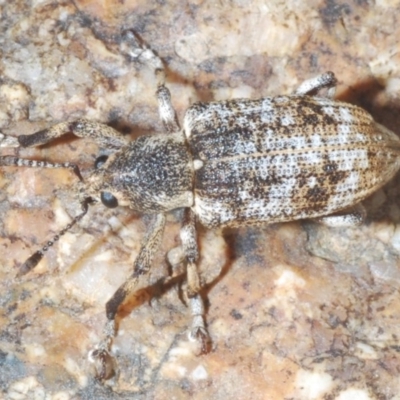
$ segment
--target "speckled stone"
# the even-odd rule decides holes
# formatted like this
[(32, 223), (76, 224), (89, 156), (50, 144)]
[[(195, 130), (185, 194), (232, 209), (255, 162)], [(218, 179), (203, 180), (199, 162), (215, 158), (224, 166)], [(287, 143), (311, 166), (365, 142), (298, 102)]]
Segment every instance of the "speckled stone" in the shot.
[[(119, 376), (103, 385), (95, 381), (87, 353), (98, 342), (105, 319), (104, 304), (129, 273), (150, 220), (121, 208), (113, 210), (96, 207), (52, 248), (34, 271), (22, 278), (15, 278), (20, 264), (80, 212), (71, 188), (76, 179), (70, 171), (5, 168), (0, 170), (0, 399), (248, 399), (345, 400), (400, 399), (400, 336), (400, 181), (399, 176), (365, 202), (369, 219), (359, 228), (334, 229), (306, 222), (211, 232), (200, 229), (201, 265), (207, 303), (207, 322), (213, 341), (212, 353), (199, 357), (187, 336), (189, 313), (182, 296), (181, 271), (170, 271), (165, 261), (166, 252), (178, 243), (179, 212), (170, 214), (162, 247), (149, 278), (143, 280), (142, 289), (119, 309), (119, 333), (113, 346)], [(377, 121), (399, 134), (400, 110), (400, 3), (393, 0), (370, 2), (311, 1), (305, 2), (260, 1), (244, 2), (168, 1), (0, 0), (0, 129), (7, 134), (31, 133), (58, 122), (84, 117), (112, 125), (133, 137), (163, 131), (157, 113), (154, 73), (143, 65), (130, 62), (118, 53), (117, 36), (122, 29), (134, 29), (165, 61), (173, 101), (180, 119), (191, 102), (291, 93), (302, 80), (331, 69), (339, 79), (337, 97), (365, 107)], [(75, 161), (85, 174), (101, 151), (92, 142), (67, 136), (39, 149), (1, 149), (1, 153), (60, 162)], [(162, 285), (162, 278), (173, 272), (176, 285)]]

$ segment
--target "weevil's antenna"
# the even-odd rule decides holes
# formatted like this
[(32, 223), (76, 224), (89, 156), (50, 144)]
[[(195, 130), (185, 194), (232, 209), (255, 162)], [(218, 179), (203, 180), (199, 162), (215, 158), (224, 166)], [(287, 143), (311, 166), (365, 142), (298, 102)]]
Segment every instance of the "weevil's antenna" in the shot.
[[(90, 197), (86, 197), (81, 203), (82, 209), (82, 213), (73, 218), (71, 222), (54, 236), (42, 249), (37, 251), (28, 258), (21, 267), (17, 275), (19, 277), (26, 274), (38, 264), (43, 257), (44, 253), (63, 235), (75, 225), (78, 221), (82, 219), (87, 212), (89, 204), (93, 203), (95, 201)], [(83, 178), (77, 165), (69, 162), (61, 163), (55, 163), (43, 161), (30, 160), (9, 155), (4, 156), (0, 156), (0, 166), (12, 166), (21, 167), (19, 166), (34, 168), (67, 168), (72, 170), (82, 183)], [(6, 142), (9, 144), (16, 144), (13, 142)], [(2, 135), (0, 132), (0, 140)]]
[(71, 169), (79, 179), (81, 182), (83, 179), (78, 166), (75, 164), (69, 162), (61, 163), (55, 163), (44, 161), (30, 160), (9, 155), (4, 156), (0, 156), (0, 166), (9, 166), (37, 168), (47, 168), (51, 169), (58, 168), (64, 168)]
[(62, 229), (50, 240), (42, 248), (31, 255), (24, 263), (21, 267), (16, 277), (21, 277), (33, 269), (40, 262), (43, 257), (45, 252), (58, 241), (61, 236), (62, 236), (68, 231), (79, 221), (85, 216), (88, 210), (90, 203), (91, 205), (94, 201), (91, 197), (87, 197), (81, 203), (83, 212), (74, 217), (72, 221)]

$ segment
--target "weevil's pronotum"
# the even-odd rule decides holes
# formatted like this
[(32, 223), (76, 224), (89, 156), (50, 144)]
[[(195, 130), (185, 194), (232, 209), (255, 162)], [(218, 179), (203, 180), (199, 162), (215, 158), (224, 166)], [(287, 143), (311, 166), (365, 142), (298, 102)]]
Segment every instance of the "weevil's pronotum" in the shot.
[[(163, 234), (166, 213), (177, 208), (184, 208), (180, 245), (169, 258), (172, 263), (186, 262), (187, 291), (192, 315), (191, 338), (198, 340), (205, 353), (209, 348), (209, 339), (204, 318), (204, 304), (200, 295), (201, 281), (196, 266), (199, 255), (196, 237), (196, 222), (208, 228), (280, 222), (304, 219), (315, 219), (331, 225), (355, 225), (363, 220), (364, 212), (360, 202), (392, 178), (400, 167), (400, 142), (396, 135), (374, 121), (368, 113), (359, 107), (332, 99), (336, 81), (334, 74), (329, 72), (304, 82), (293, 95), (263, 98), (258, 100), (241, 99), (226, 101), (194, 104), (186, 111), (182, 128), (180, 128), (165, 81), (165, 74), (161, 60), (128, 31), (122, 38), (123, 52), (133, 59), (139, 58), (146, 61), (155, 70), (158, 80), (157, 94), (160, 117), (167, 132), (131, 141), (113, 129), (100, 123), (83, 120), (62, 123), (34, 134), (15, 137), (0, 135), (1, 147), (24, 147), (42, 145), (70, 131), (80, 137), (89, 137), (105, 148), (115, 150), (109, 157), (98, 157), (94, 168), (83, 180), (77, 167), (70, 163), (56, 164), (26, 160), (11, 156), (0, 156), (0, 166), (55, 167), (73, 168), (80, 179), (74, 189), (83, 209), (71, 222), (40, 250), (33, 254), (21, 267), (20, 274), (25, 274), (37, 265), (47, 248), (84, 216), (90, 205), (101, 201), (106, 207), (127, 206), (138, 212), (156, 215), (154, 224), (134, 263), (133, 273), (106, 304), (106, 324), (103, 337), (97, 348), (91, 352), (91, 359), (95, 362), (99, 378), (107, 380), (113, 373), (110, 348), (116, 332), (115, 319), (119, 307), (129, 295), (136, 290), (139, 276), (148, 273)], [(322, 89), (327, 89), (327, 95), (315, 96)]]

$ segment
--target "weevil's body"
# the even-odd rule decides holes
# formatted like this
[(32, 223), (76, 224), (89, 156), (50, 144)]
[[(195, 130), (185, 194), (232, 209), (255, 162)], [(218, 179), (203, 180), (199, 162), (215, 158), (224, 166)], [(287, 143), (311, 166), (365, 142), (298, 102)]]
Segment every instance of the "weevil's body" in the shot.
[[(28, 147), (46, 143), (68, 132), (97, 141), (103, 147), (117, 151), (106, 159), (102, 156), (96, 160), (94, 171), (74, 188), (84, 210), (40, 250), (33, 254), (21, 267), (21, 274), (27, 273), (38, 264), (46, 250), (86, 214), (89, 204), (100, 201), (109, 208), (124, 205), (143, 213), (157, 214), (154, 222), (134, 263), (132, 275), (117, 290), (106, 305), (107, 320), (102, 340), (91, 354), (99, 379), (106, 379), (113, 375), (113, 363), (109, 352), (116, 332), (115, 320), (119, 307), (129, 295), (137, 289), (139, 276), (149, 272), (153, 258), (161, 241), (165, 224), (165, 213), (176, 208), (184, 208), (181, 232), (181, 245), (169, 253), (168, 260), (173, 265), (182, 263), (186, 265), (187, 294), (192, 316), (191, 337), (201, 344), (201, 351), (206, 352), (209, 348), (209, 338), (205, 323), (205, 310), (201, 292), (201, 280), (196, 267), (199, 256), (196, 234), (196, 220), (208, 227), (244, 225), (279, 222), (309, 218), (318, 218), (329, 224), (345, 223), (354, 224), (362, 220), (363, 211), (355, 212), (355, 206), (389, 180), (400, 168), (400, 141), (395, 135), (375, 122), (369, 114), (359, 107), (331, 100), (336, 82), (334, 74), (329, 72), (304, 82), (292, 96), (195, 104), (186, 111), (182, 130), (179, 126), (169, 93), (164, 83), (164, 71), (161, 61), (151, 50), (140, 44), (131, 31), (122, 36), (122, 44), (131, 59), (141, 58), (153, 66), (158, 78), (157, 95), (160, 115), (167, 133), (143, 137), (131, 142), (118, 132), (103, 124), (81, 120), (71, 123), (65, 122), (31, 135), (21, 135), (17, 138), (0, 134), (0, 147)], [(32, 161), (10, 156), (0, 156), (0, 166), (63, 167), (72, 168), (82, 180), (78, 167), (69, 163), (59, 164)], [(328, 89), (328, 97), (314, 97), (310, 95), (324, 88)]]
[(119, 204), (128, 205), (140, 212), (153, 213), (181, 207), (191, 207), (201, 223), (208, 227), (256, 224), (279, 222), (330, 215), (359, 203), (393, 177), (400, 167), (400, 141), (394, 134), (375, 122), (367, 112), (356, 106), (320, 97), (300, 96), (282, 96), (257, 100), (235, 100), (222, 102), (194, 104), (186, 113), (182, 131), (169, 135), (158, 135), (140, 138), (110, 158), (102, 169), (94, 172), (100, 185), (94, 191), (108, 191), (118, 198)]
[(203, 166), (195, 172), (194, 190), (195, 198), (194, 211), (204, 225), (208, 226), (270, 223), (317, 217), (334, 213), (357, 204), (394, 176), (400, 167), (400, 142), (397, 136), (375, 123), (370, 115), (361, 108), (329, 99), (306, 96), (281, 96), (253, 101), (241, 100), (195, 105), (187, 112), (184, 125), (192, 156), (203, 161)]

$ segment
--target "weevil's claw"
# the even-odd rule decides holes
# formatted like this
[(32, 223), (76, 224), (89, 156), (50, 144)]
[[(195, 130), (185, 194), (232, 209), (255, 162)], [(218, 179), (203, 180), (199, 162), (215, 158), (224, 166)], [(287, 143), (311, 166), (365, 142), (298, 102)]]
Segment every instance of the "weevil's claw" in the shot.
[(115, 375), (114, 361), (113, 358), (107, 350), (103, 348), (99, 348), (92, 350), (89, 354), (88, 358), (90, 362), (94, 364), (94, 366), (96, 373), (96, 378), (101, 381), (107, 380), (111, 378)]
[(199, 327), (194, 327), (189, 333), (189, 338), (192, 342), (193, 341), (200, 345), (197, 352), (199, 354), (197, 355), (209, 353), (211, 351), (212, 345), (211, 339), (205, 327), (197, 326)]
[(157, 75), (161, 74), (161, 77), (158, 77), (163, 83), (165, 79), (165, 75), (164, 68), (163, 64), (160, 58), (142, 41), (140, 37), (131, 30), (127, 30), (122, 33), (121, 40), (120, 48), (122, 53), (128, 57), (133, 61), (137, 61), (146, 64), (151, 65), (154, 69)]
[(129, 56), (131, 60), (140, 60), (143, 54), (146, 50), (146, 48), (140, 40), (137, 35), (130, 30), (122, 32), (120, 48), (123, 54)]

